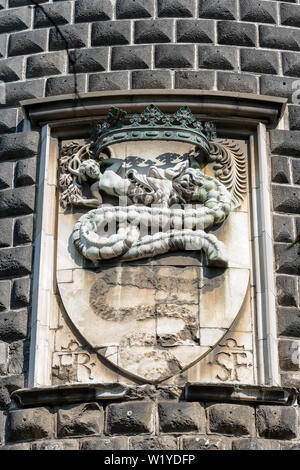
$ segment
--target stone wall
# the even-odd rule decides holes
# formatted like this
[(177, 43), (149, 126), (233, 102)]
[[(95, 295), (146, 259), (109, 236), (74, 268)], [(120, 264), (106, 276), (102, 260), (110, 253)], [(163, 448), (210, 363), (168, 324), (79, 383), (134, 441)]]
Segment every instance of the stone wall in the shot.
[[(35, 187), (38, 168), (39, 132), (23, 132), (23, 117), (19, 105), (20, 100), (84, 91), (120, 90), (150, 88), (184, 88), (255, 93), (289, 98), (285, 130), (272, 130), (270, 136), (270, 165), (272, 170), (273, 192), (275, 268), (277, 285), (279, 346), (283, 385), (300, 387), (300, 363), (298, 351), (300, 346), (300, 258), (297, 254), (297, 248), (287, 251), (288, 244), (300, 233), (300, 106), (292, 102), (293, 87), (300, 73), (300, 1), (216, 0), (38, 0), (47, 16), (29, 0), (0, 0), (0, 80), (6, 82), (6, 105), (1, 105), (0, 120), (0, 409), (0, 432), (10, 404), (10, 392), (26, 385), (28, 364), (32, 266), (36, 199)], [(203, 405), (183, 403), (183, 423), (168, 424), (168, 406), (159, 406), (161, 434), (151, 445), (188, 447), (195, 438), (195, 433), (202, 432), (197, 445), (201, 445), (204, 431), (240, 436), (244, 438), (222, 440), (221, 446), (247, 447), (279, 445), (274, 439), (297, 439), (295, 408), (278, 408), (278, 414), (269, 407), (256, 409), (257, 431), (254, 431), (254, 408), (237, 405), (248, 418), (240, 422), (239, 412), (235, 419), (236, 408), (223, 410), (222, 405), (209, 406), (204, 413)], [(55, 439), (54, 426), (57, 416), (58, 436), (63, 439), (57, 445), (83, 446), (104, 445), (100, 437), (87, 439), (87, 435), (103, 436), (103, 413), (100, 405), (77, 405), (71, 410), (17, 410), (9, 412), (10, 430), (6, 437), (8, 442), (37, 439), (33, 446), (44, 446), (40, 439)], [(119, 435), (118, 425), (114, 428), (113, 417), (126, 412), (129, 406), (138, 407), (138, 403), (111, 405), (105, 411), (106, 433)], [(150, 410), (147, 423), (144, 413), (139, 419), (136, 434), (157, 435), (159, 427), (153, 429)], [(110, 445), (127, 446), (128, 437), (115, 437)], [(21, 417), (23, 413), (28, 414), (27, 427), (22, 430)], [(139, 437), (130, 437), (130, 446), (139, 446)], [(52, 25), (49, 15), (58, 26), (66, 42)], [(89, 410), (95, 410), (95, 417), (89, 418)], [(87, 415), (80, 425), (78, 416)], [(73, 439), (74, 434), (86, 437), (81, 439)], [(276, 419), (286, 423), (280, 427)]]

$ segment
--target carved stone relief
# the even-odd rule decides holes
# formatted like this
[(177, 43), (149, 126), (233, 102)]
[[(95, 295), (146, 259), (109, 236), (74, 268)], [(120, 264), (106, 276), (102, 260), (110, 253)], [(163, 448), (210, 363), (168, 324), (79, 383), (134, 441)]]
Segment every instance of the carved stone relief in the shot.
[[(60, 202), (57, 240), (57, 285), (65, 312), (75, 332), (72, 340), (66, 342), (61, 334), (53, 356), (53, 375), (67, 382), (99, 380), (97, 361), (119, 374), (122, 381), (140, 380), (151, 383), (159, 383), (177, 377), (187, 377), (186, 371), (199, 365), (209, 355), (214, 354), (211, 363), (220, 367), (215, 380), (238, 382), (242, 368), (253, 368), (251, 354), (237, 338), (225, 339), (233, 324), (244, 309), (245, 299), (249, 290), (251, 274), (250, 232), (247, 185), (247, 155), (242, 143), (217, 139), (213, 123), (199, 122), (186, 106), (171, 116), (150, 105), (142, 114), (129, 117), (121, 109), (111, 108), (107, 121), (93, 129), (90, 140), (63, 143), (60, 157)], [(84, 349), (76, 335), (76, 330), (89, 346), (89, 353)], [(251, 317), (251, 308), (246, 313)]]

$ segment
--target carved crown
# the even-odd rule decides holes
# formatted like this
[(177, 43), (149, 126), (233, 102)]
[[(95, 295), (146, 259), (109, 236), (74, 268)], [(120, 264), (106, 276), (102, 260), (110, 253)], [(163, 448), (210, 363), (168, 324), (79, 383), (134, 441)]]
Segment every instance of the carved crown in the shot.
[(95, 128), (92, 134), (93, 148), (97, 157), (106, 146), (127, 141), (152, 140), (177, 141), (190, 143), (199, 147), (203, 150), (205, 154), (209, 154), (209, 140), (216, 138), (216, 128), (214, 123), (210, 122), (202, 122), (196, 119), (188, 106), (181, 107), (177, 112), (172, 115), (163, 113), (160, 109), (151, 103), (141, 114), (134, 114), (125, 124), (125, 119), (127, 115), (126, 111), (115, 107), (110, 108), (107, 120)]

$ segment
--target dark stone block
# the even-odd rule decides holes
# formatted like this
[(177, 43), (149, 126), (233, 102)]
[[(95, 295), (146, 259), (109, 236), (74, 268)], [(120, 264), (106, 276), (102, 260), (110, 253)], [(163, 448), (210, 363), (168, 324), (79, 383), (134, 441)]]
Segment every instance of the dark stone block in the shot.
[(35, 8), (34, 26), (35, 28), (46, 27), (52, 27), (55, 25), (61, 25), (69, 23), (71, 20), (71, 1), (66, 1), (59, 4), (52, 4), (44, 5), (43, 9), (39, 8)]
[(203, 407), (198, 403), (193, 403), (168, 401), (169, 402), (160, 402), (158, 406), (159, 418), (159, 427), (161, 432), (168, 433), (203, 432), (205, 428), (205, 413)]
[(291, 165), (292, 163), (292, 165), (293, 183), (299, 185), (300, 183), (300, 160), (292, 160)]
[(30, 273), (31, 269), (32, 253), (32, 246), (25, 246), (21, 247), (3, 249), (1, 253), (0, 264), (0, 277), (4, 277), (17, 275), (17, 276)]
[(104, 422), (104, 416), (102, 407), (96, 403), (84, 403), (86, 404), (72, 405), (59, 409), (58, 414), (58, 436), (63, 437), (81, 435), (93, 435), (102, 433)]
[(300, 27), (300, 6), (298, 5), (293, 5), (281, 2), (280, 7), (280, 12), (281, 22), (283, 25), (290, 26)]
[(282, 216), (276, 215), (274, 216), (273, 217), (273, 228), (274, 240), (278, 242), (283, 242), (288, 243), (293, 241), (294, 239), (293, 221), (292, 217), (288, 216)]
[(158, 0), (158, 17), (193, 17), (195, 9), (195, 0)]
[(13, 282), (12, 297), (12, 304), (13, 308), (20, 308), (28, 306), (30, 302), (30, 298), (31, 280), (28, 276), (27, 278), (24, 278), (18, 279)]
[(281, 337), (289, 337), (300, 338), (300, 309), (295, 308), (291, 308), (285, 307), (287, 308), (278, 308), (278, 335)]
[[(292, 100), (292, 96), (295, 91), (293, 88), (295, 81), (294, 79), (285, 77), (279, 77), (266, 75), (262, 75), (260, 79), (260, 84), (261, 94), (263, 95), (278, 96), (286, 98), (291, 102)], [(300, 92), (299, 95), (300, 97)]]
[(154, 0), (117, 0), (116, 9), (117, 18), (122, 19), (146, 18), (154, 16)]
[[(274, 441), (261, 439), (251, 438), (242, 438), (244, 439), (234, 440), (232, 443), (232, 450), (243, 451), (264, 451), (262, 450), (269, 451), (280, 450), (280, 445), (278, 442)], [(266, 3), (268, 2), (263, 2)]]
[(71, 51), (69, 55), (69, 73), (78, 73), (97, 72), (107, 70), (108, 64), (108, 48), (102, 48), (94, 47), (90, 49), (82, 49)]
[(297, 188), (280, 185), (276, 185), (272, 185), (273, 203), (273, 207), (275, 211), (279, 212), (283, 212), (299, 214), (300, 212), (300, 188)]
[(0, 58), (2, 58), (6, 56), (6, 47), (8, 39), (8, 35), (6, 35), (2, 34), (1, 36), (0, 34)]
[(0, 281), (0, 311), (7, 310), (10, 308), (11, 287), (11, 281), (7, 280), (3, 280), (5, 281)]
[(279, 71), (279, 58), (277, 53), (272, 51), (266, 51), (250, 49), (241, 49), (241, 67), (242, 71), (254, 72), (255, 73), (274, 74), (276, 75)]
[[(8, 0), (8, 4), (9, 8), (17, 7), (27, 5), (32, 5), (32, 1), (30, 0)], [(36, 0), (36, 4), (37, 2), (39, 4), (48, 2), (50, 0)]]
[(27, 80), (26, 82), (22, 82), (10, 83), (6, 85), (6, 105), (15, 105), (19, 106), (21, 100), (30, 99), (43, 97), (44, 93), (44, 80), (42, 79), (40, 80)]
[(211, 432), (239, 435), (245, 435), (252, 434), (254, 427), (254, 409), (249, 406), (243, 405), (215, 404), (208, 407), (209, 427)]
[(128, 450), (128, 439), (123, 437), (109, 437), (105, 438), (90, 438), (82, 440), (81, 446), (81, 450)]
[(140, 401), (136, 401), (136, 402), (112, 404), (107, 407), (107, 432), (111, 434), (124, 434), (147, 433), (153, 432), (154, 420), (154, 411), (152, 402)]
[(18, 375), (27, 372), (27, 363), (29, 360), (29, 341), (22, 340), (14, 342), (9, 345), (9, 360), (7, 370), (8, 374)]
[(30, 28), (31, 18), (31, 12), (29, 8), (25, 7), (26, 8), (22, 8), (11, 10), (0, 10), (0, 33), (2, 33), (23, 30)]
[(218, 85), (217, 88), (219, 91), (229, 91), (245, 93), (252, 93), (256, 94), (258, 91), (258, 78), (254, 75), (242, 74), (238, 74), (226, 72), (219, 72), (217, 76), (217, 81)]
[(286, 52), (282, 53), (282, 63), (283, 73), (284, 75), (293, 76), (297, 78), (299, 78), (300, 74), (300, 54), (293, 53), (289, 52)]
[(26, 309), (21, 311), (11, 311), (0, 313), (0, 341), (12, 342), (26, 338), (27, 332), (27, 321), (28, 317)]
[[(289, 115), (290, 129), (293, 130), (300, 130), (300, 106), (289, 106)], [(299, 87), (299, 96), (300, 94), (300, 85)]]
[(68, 49), (75, 48), (86, 47), (88, 44), (88, 39), (89, 33), (88, 28), (88, 24), (78, 24), (74, 25), (64, 25), (59, 28), (60, 33), (54, 28), (50, 28), (49, 41), (49, 50), (53, 51), (56, 50), (65, 50), (67, 45)]
[(9, 414), (9, 421), (8, 440), (11, 441), (38, 439), (51, 437), (53, 435), (54, 421), (54, 414), (53, 416), (47, 408), (36, 408), (32, 409), (12, 410)]
[(218, 40), (219, 44), (223, 44), (232, 45), (242, 46), (255, 47), (256, 43), (256, 26), (253, 24), (241, 23), (230, 21), (220, 21), (217, 26), (218, 36)]
[(0, 219), (0, 248), (12, 246), (13, 242), (13, 236), (12, 238), (13, 231), (12, 226), (13, 228), (13, 220), (12, 218), (8, 219), (6, 218), (4, 219)]
[(148, 437), (132, 437), (130, 440), (130, 449), (135, 450), (172, 450), (177, 450), (178, 447), (176, 438), (170, 437)]
[(91, 74), (89, 77), (89, 91), (113, 90), (124, 90), (128, 89), (129, 83), (128, 72), (113, 72), (109, 73), (105, 73)]
[(172, 20), (159, 20), (140, 20), (135, 22), (135, 28), (134, 37), (135, 43), (139, 44), (148, 43), (161, 43), (172, 42), (174, 25)]
[(62, 440), (48, 441), (44, 441), (36, 442), (32, 443), (32, 445), (31, 450), (36, 451), (42, 450), (45, 451), (68, 451), (79, 450), (79, 441), (76, 439), (60, 439)]
[(287, 157), (279, 156), (274, 156), (271, 160), (272, 177), (272, 181), (278, 183), (288, 183), (288, 185), (291, 181), (289, 162), (289, 160)]
[[(6, 445), (1, 448), (0, 449), (0, 450), (7, 451), (26, 451), (31, 450), (30, 443), (19, 443), (21, 444), (10, 445)], [(43, 0), (45, 1), (47, 0)]]
[(165, 70), (157, 71), (140, 70), (142, 71), (132, 71), (132, 89), (161, 89), (165, 88), (167, 89), (171, 89), (172, 80), (170, 71)]
[(50, 75), (55, 75), (63, 73), (66, 67), (67, 55), (64, 50), (60, 52), (50, 53), (36, 55), (28, 57), (27, 61), (26, 76), (30, 78), (39, 77)]
[(213, 22), (206, 20), (177, 20), (177, 42), (203, 43), (213, 43), (215, 39), (215, 30)]
[(288, 371), (300, 371), (299, 350), (299, 345), (300, 345), (299, 341), (291, 340), (280, 340), (279, 343), (279, 358), (280, 366), (281, 370)]
[(237, 0), (199, 0), (199, 16), (201, 17), (215, 19), (223, 19), (227, 20), (237, 19)]
[(35, 155), (38, 153), (39, 143), (39, 132), (23, 132), (25, 133), (9, 134), (0, 136), (0, 161), (4, 160), (30, 157)]
[(270, 130), (270, 144), (272, 153), (274, 154), (290, 156), (295, 156), (295, 157), (299, 156), (300, 150), (300, 131), (294, 131), (274, 130)]
[[(13, 180), (14, 167), (12, 162), (1, 162), (0, 167), (0, 189), (4, 189), (12, 186)], [(0, 137), (0, 141), (1, 143), (1, 139)]]
[(31, 185), (35, 183), (36, 179), (36, 171), (37, 161), (35, 157), (32, 157), (28, 159), (21, 160), (16, 164), (15, 177), (15, 182), (16, 186), (22, 186)]
[(97, 22), (92, 25), (92, 45), (95, 46), (120, 45), (130, 44), (131, 26), (130, 21), (106, 21), (104, 22)]
[[(12, 108), (8, 109), (1, 109), (0, 122), (0, 133), (8, 133), (15, 132), (16, 128), (17, 116), (17, 109), (15, 108)], [(0, 182), (0, 189), (1, 187), (1, 181)], [(1, 175), (1, 170), (0, 169), (0, 173)], [(1, 180), (1, 176), (0, 177)]]
[(300, 257), (298, 254), (298, 249), (296, 246), (290, 249), (290, 245), (284, 244), (279, 244), (275, 243), (275, 256), (276, 272), (281, 274), (285, 274), (300, 275)]
[(67, 75), (69, 76), (54, 77), (47, 79), (46, 86), (46, 96), (53, 96), (65, 94), (77, 94), (85, 91), (85, 75)]
[(198, 52), (199, 62), (199, 68), (217, 69), (232, 70), (237, 69), (237, 49), (233, 48), (229, 48), (224, 46), (199, 46)]
[(76, 0), (75, 5), (75, 22), (90, 22), (102, 20), (108, 20), (112, 18), (113, 12), (113, 8), (111, 0), (101, 0), (101, 3), (97, 0)]
[(34, 211), (35, 203), (35, 189), (34, 185), (29, 187), (15, 188), (16, 189), (2, 191), (0, 201), (0, 216), (7, 216), (29, 214)]
[(213, 89), (215, 80), (215, 72), (211, 71), (175, 71), (175, 88), (192, 89), (203, 89), (208, 90)]
[(23, 63), (23, 58), (21, 57), (12, 57), (14, 58), (5, 59), (0, 62), (0, 80), (5, 82), (16, 81), (22, 79)]
[(14, 56), (21, 55), (32, 54), (45, 51), (47, 47), (47, 30), (33, 30), (35, 31), (22, 32), (10, 35), (8, 50), (8, 56)]
[(141, 46), (117, 46), (112, 48), (112, 59), (111, 66), (112, 70), (122, 70), (143, 69), (147, 69), (151, 67), (152, 49), (150, 45)]
[(290, 439), (297, 437), (297, 412), (294, 407), (266, 406), (259, 406), (257, 412), (257, 425), (258, 431), (260, 436), (268, 438)]
[(190, 451), (195, 450), (229, 450), (229, 443), (224, 437), (198, 436), (191, 437), (182, 437), (182, 446), (183, 450), (188, 450)]
[(155, 66), (159, 68), (193, 68), (195, 60), (194, 46), (189, 44), (190, 45), (160, 45), (156, 46), (155, 55)]
[(255, 0), (240, 0), (240, 12), (241, 20), (262, 23), (277, 23), (277, 10), (276, 5), (274, 2)]
[(260, 26), (259, 28), (260, 46), (268, 48), (281, 49), (299, 51), (300, 49), (300, 31), (296, 29), (292, 29), (282, 28), (274, 26)]

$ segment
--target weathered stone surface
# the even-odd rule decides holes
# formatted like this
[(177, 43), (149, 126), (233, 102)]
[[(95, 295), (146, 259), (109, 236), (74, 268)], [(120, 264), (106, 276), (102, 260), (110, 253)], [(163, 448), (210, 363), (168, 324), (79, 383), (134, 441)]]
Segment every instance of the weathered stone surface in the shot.
[(229, 442), (226, 438), (222, 437), (218, 437), (206, 436), (204, 437), (195, 436), (191, 437), (182, 437), (182, 449), (191, 451), (194, 450), (229, 450)]
[(154, 0), (117, 0), (116, 9), (117, 18), (122, 19), (141, 18), (154, 17)]
[(38, 451), (42, 450), (45, 451), (57, 451), (78, 450), (79, 448), (79, 441), (77, 440), (64, 439), (62, 440), (57, 440), (53, 441), (49, 440), (37, 442), (33, 442), (31, 448), (31, 450)]
[(234, 22), (230, 21), (219, 21), (217, 28), (218, 36), (218, 40), (219, 44), (223, 44), (232, 45), (242, 46), (255, 47), (256, 43), (256, 26), (252, 24)]
[(0, 248), (13, 246), (12, 245), (13, 224), (13, 220), (12, 218), (10, 219), (6, 218), (4, 219), (0, 219), (0, 232), (1, 236), (0, 241)]
[(26, 132), (22, 133), (1, 135), (0, 138), (0, 160), (4, 160), (21, 158), (30, 157), (37, 154), (39, 146), (39, 132)]
[(160, 402), (158, 406), (159, 418), (159, 424), (161, 432), (168, 433), (204, 432), (205, 424), (205, 415), (204, 410), (199, 403), (175, 402), (170, 401), (168, 402)]
[(297, 252), (297, 247), (290, 248), (290, 245), (284, 244), (279, 244), (275, 243), (275, 264), (276, 272), (281, 274), (285, 274), (300, 275), (300, 258)]
[(0, 340), (10, 342), (25, 338), (27, 334), (27, 313), (26, 309), (21, 311), (12, 311), (0, 313)]
[(278, 335), (281, 336), (300, 338), (300, 309), (296, 308), (287, 307), (285, 308), (278, 308)]
[(1, 250), (0, 265), (0, 277), (5, 277), (9, 276), (27, 274), (31, 271), (32, 253), (32, 246), (25, 246), (23, 247), (9, 248)]
[(102, 0), (99, 4), (99, 1), (95, 0), (76, 0), (75, 5), (75, 22), (90, 22), (102, 20), (108, 20), (112, 18), (113, 12), (113, 6), (111, 0)]
[(53, 77), (47, 79), (46, 86), (46, 96), (54, 96), (64, 94), (71, 94), (83, 92), (85, 91), (85, 79), (84, 75), (67, 75), (69, 76)]
[(273, 51), (267, 51), (247, 49), (241, 49), (240, 53), (241, 55), (241, 70), (250, 72), (268, 74), (278, 74), (279, 68), (279, 57), (277, 53)]
[(289, 115), (290, 129), (293, 130), (300, 130), (300, 106), (289, 106)]
[(137, 402), (114, 404), (109, 405), (107, 409), (107, 432), (111, 434), (128, 434), (143, 433), (147, 434), (153, 432), (154, 420), (154, 405), (150, 402), (143, 401)]
[(6, 56), (6, 51), (7, 45), (6, 47), (8, 40), (8, 35), (6, 35), (2, 34), (0, 37), (0, 56), (1, 58)]
[(252, 438), (242, 438), (244, 439), (234, 440), (232, 443), (232, 450), (245, 451), (251, 450), (255, 451), (270, 450), (280, 450), (280, 446), (279, 442), (268, 440)]
[(254, 0), (240, 0), (240, 16), (243, 21), (247, 21), (263, 23), (276, 23), (277, 17), (277, 11), (276, 4), (273, 2)]
[(202, 17), (216, 19), (237, 19), (237, 2), (234, 0), (199, 0), (199, 16)]
[(300, 73), (300, 59), (299, 54), (294, 53), (290, 52), (286, 52), (282, 53), (282, 61), (283, 73), (284, 75), (293, 76), (298, 78)]
[(63, 73), (66, 67), (67, 56), (63, 50), (59, 52), (41, 54), (35, 55), (28, 57), (27, 62), (26, 76), (30, 78), (39, 77), (50, 75), (55, 75)]
[(5, 59), (0, 62), (0, 80), (4, 82), (16, 81), (22, 79), (23, 67), (23, 58), (21, 57), (14, 57), (6, 59)]
[(272, 181), (278, 183), (285, 183), (290, 184), (291, 182), (291, 174), (290, 170), (289, 159), (285, 157), (281, 156), (274, 156), (271, 160), (272, 177)]
[(209, 90), (213, 88), (214, 84), (214, 80), (215, 72), (213, 71), (175, 71), (175, 88), (194, 89), (204, 89)]
[(194, 0), (158, 0), (158, 17), (190, 17), (194, 16), (195, 2)]
[(14, 165), (10, 162), (1, 162), (0, 171), (0, 189), (5, 189), (11, 187), (13, 182)]
[(295, 80), (291, 78), (285, 77), (281, 77), (265, 75), (262, 75), (260, 79), (261, 94), (265, 95), (274, 96), (280, 96), (286, 98), (290, 101), (292, 101), (292, 96), (295, 90), (293, 87)]
[(259, 29), (260, 46), (267, 48), (280, 49), (298, 51), (300, 50), (300, 31), (296, 29), (291, 29), (269, 26), (260, 26)]
[(0, 450), (7, 451), (27, 451), (31, 449), (30, 443), (21, 443), (19, 444), (11, 445), (7, 445), (0, 448)]
[(299, 451), (300, 449), (300, 443), (298, 442), (280, 442), (280, 450), (293, 451)]
[(91, 438), (85, 439), (81, 441), (81, 450), (128, 450), (128, 438), (120, 437), (108, 437), (106, 438)]
[(134, 37), (135, 43), (139, 44), (148, 43), (159, 43), (172, 42), (173, 37), (174, 23), (172, 20), (140, 20), (135, 22), (135, 26)]
[[(9, 8), (22, 6), (25, 5), (32, 5), (32, 4), (31, 0), (8, 0), (8, 4)], [(36, 3), (40, 4), (41, 3), (45, 3), (49, 0), (36, 0)]]
[(215, 32), (214, 25), (211, 21), (207, 20), (177, 20), (177, 42), (203, 43), (210, 43), (214, 42), (215, 36)]
[(178, 447), (177, 443), (177, 439), (172, 437), (148, 437), (142, 436), (144, 437), (134, 437), (130, 438), (130, 450), (176, 450)]
[(18, 279), (13, 282), (12, 297), (12, 304), (13, 308), (20, 308), (28, 306), (30, 301), (30, 297), (31, 279), (28, 277), (24, 278), (22, 278)]
[(277, 294), (277, 298), (279, 305), (284, 306), (297, 306), (297, 278), (292, 276), (277, 276), (276, 279)]
[(31, 12), (29, 8), (25, 7), (26, 8), (21, 8), (13, 10), (0, 10), (0, 33), (16, 31), (20, 30), (24, 30), (30, 28), (31, 16)]
[(4, 436), (5, 428), (6, 417), (3, 411), (0, 411), (0, 448), (1, 450), (1, 446), (4, 445), (4, 440), (5, 434)]
[(293, 183), (299, 185), (300, 183), (300, 160), (293, 160), (291, 163), (292, 167)]
[(54, 416), (47, 408), (36, 408), (32, 409), (12, 410), (9, 414), (9, 418), (8, 441), (19, 441), (34, 439), (39, 439), (48, 437), (52, 437), (54, 428)]
[(292, 407), (268, 406), (259, 406), (257, 410), (257, 428), (260, 436), (262, 437), (280, 439), (292, 439), (297, 437), (297, 413), (296, 408)]
[(27, 365), (29, 358), (29, 342), (25, 340), (21, 340), (9, 344), (9, 359), (7, 367), (8, 374), (19, 375), (25, 373), (27, 369)]
[(295, 340), (280, 340), (279, 343), (279, 351), (280, 369), (287, 371), (300, 371), (300, 361), (299, 350), (300, 342)]
[[(17, 110), (16, 108), (10, 108), (8, 109), (3, 109), (1, 110), (0, 123), (0, 133), (7, 134), (5, 133), (15, 132), (16, 128)], [(1, 179), (1, 171), (0, 173), (0, 181)], [(1, 186), (1, 180), (0, 182), (0, 188)]]
[(14, 240), (16, 245), (20, 245), (25, 243), (29, 243), (33, 241), (33, 215), (29, 215), (27, 216), (18, 218), (15, 222), (14, 235)]
[(106, 70), (108, 66), (108, 48), (94, 47), (91, 49), (78, 49), (70, 52), (69, 57), (69, 73), (78, 73), (97, 72)]
[(24, 375), (16, 375), (18, 376), (12, 375), (14, 376), (10, 375), (5, 377), (0, 377), (0, 409), (7, 409), (11, 405), (11, 401), (10, 394), (14, 391), (20, 388), (24, 387)]
[(20, 160), (21, 161), (17, 162), (15, 174), (15, 182), (16, 186), (23, 186), (30, 185), (34, 184), (36, 180), (37, 162), (35, 157), (32, 157), (32, 158)]
[(129, 81), (128, 72), (124, 71), (125, 72), (117, 72), (105, 73), (91, 74), (89, 77), (89, 91), (113, 90), (124, 90), (128, 89), (129, 85)]
[(300, 150), (300, 131), (270, 130), (270, 144), (272, 153), (280, 155), (293, 156), (298, 157)]
[(170, 89), (171, 87), (172, 80), (170, 71), (164, 70), (153, 71), (143, 70), (138, 71), (132, 71), (132, 89), (139, 89), (143, 88), (148, 89), (161, 89), (163, 88)]
[(5, 387), (2, 387), (0, 382), (0, 409), (8, 409), (11, 403), (9, 390)]
[(9, 39), (8, 54), (10, 56), (15, 56), (28, 54), (32, 54), (45, 51), (47, 47), (47, 30), (35, 30), (33, 31), (29, 31), (11, 34)]
[[(0, 341), (0, 376), (6, 375), (7, 374), (7, 370), (9, 354), (9, 348), (7, 343)], [(0, 413), (0, 445), (1, 443), (1, 411)]]
[(230, 70), (234, 70), (237, 66), (237, 50), (223, 46), (204, 46), (200, 45), (198, 50), (198, 54), (199, 68), (217, 69)]
[(111, 66), (112, 70), (120, 70), (143, 69), (147, 69), (151, 67), (152, 50), (150, 45), (142, 45), (140, 46), (119, 46), (113, 47), (112, 52), (112, 57)]
[(258, 87), (258, 80), (255, 75), (245, 74), (238, 74), (227, 72), (218, 72), (217, 77), (218, 90), (223, 91), (229, 91), (245, 93), (257, 93)]
[(155, 66), (158, 68), (193, 68), (195, 59), (194, 46), (189, 44), (187, 45), (160, 45), (156, 46), (155, 51)]
[(43, 97), (44, 93), (44, 79), (39, 80), (35, 79), (33, 80), (28, 80), (25, 82), (18, 82), (10, 83), (6, 84), (6, 105), (19, 106), (21, 100)]
[(58, 410), (58, 436), (63, 437), (81, 435), (91, 435), (100, 434), (103, 430), (104, 416), (102, 407), (96, 403), (88, 403), (84, 404), (67, 406)]
[(280, 185), (276, 185), (272, 185), (273, 203), (273, 209), (278, 212), (281, 212), (299, 214), (300, 212), (300, 188)]
[(58, 25), (62, 25), (70, 22), (71, 18), (71, 1), (64, 1), (63, 3), (55, 4), (48, 4), (43, 6), (43, 9), (39, 8), (35, 8), (34, 25), (35, 28), (46, 27), (51, 27), (55, 24)]
[(0, 215), (3, 216), (19, 215), (32, 213), (34, 209), (35, 203), (35, 188), (32, 186), (28, 187), (16, 188), (12, 190), (6, 190), (1, 193), (0, 204)]
[(208, 409), (209, 423), (209, 428), (211, 432), (239, 435), (247, 435), (252, 434), (254, 427), (254, 409), (249, 406), (241, 405), (220, 404), (210, 405)]
[(294, 237), (293, 218), (289, 216), (274, 215), (273, 218), (273, 228), (274, 240), (277, 242), (284, 242), (288, 243), (293, 241)]
[(131, 43), (130, 42), (131, 26), (129, 21), (104, 21), (100, 22), (93, 23), (92, 28), (92, 45), (95, 46), (122, 45)]
[(11, 281), (7, 280), (3, 280), (5, 281), (0, 281), (0, 311), (6, 310), (9, 309), (10, 305), (11, 287)]
[[(53, 51), (56, 50), (65, 50), (67, 42), (69, 48), (75, 48), (86, 47), (88, 44), (88, 34), (89, 36), (88, 28), (88, 24), (77, 24), (75, 25), (66, 25), (60, 26), (60, 30), (61, 34), (54, 28), (50, 28), (49, 43), (49, 50)], [(62, 38), (61, 33), (63, 36)]]
[(300, 27), (300, 9), (299, 5), (293, 5), (286, 3), (282, 2), (280, 5), (280, 12), (281, 22), (283, 25)]

